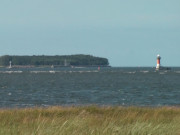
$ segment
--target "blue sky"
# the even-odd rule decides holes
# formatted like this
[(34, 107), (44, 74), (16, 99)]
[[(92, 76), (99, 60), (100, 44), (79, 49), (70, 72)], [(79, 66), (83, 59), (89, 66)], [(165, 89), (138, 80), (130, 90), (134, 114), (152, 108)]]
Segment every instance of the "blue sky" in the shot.
[(101, 0), (24, 0), (0, 0), (0, 55), (6, 55), (4, 54), (15, 55), (58, 55), (81, 54), (90, 54), (96, 56), (108, 58), (111, 65), (114, 66), (156, 66), (156, 55), (159, 54), (162, 56), (162, 64), (166, 66), (180, 66), (180, 0)]

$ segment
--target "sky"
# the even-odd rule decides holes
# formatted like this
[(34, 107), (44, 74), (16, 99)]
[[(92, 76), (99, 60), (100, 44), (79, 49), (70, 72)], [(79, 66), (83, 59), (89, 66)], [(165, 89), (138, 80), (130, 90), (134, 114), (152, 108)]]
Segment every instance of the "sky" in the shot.
[(118, 67), (146, 66), (156, 67), (156, 57), (159, 53), (162, 58), (161, 64), (165, 66), (180, 66), (180, 0), (0, 0), (0, 56), (5, 55), (60, 55), (83, 54), (89, 54), (95, 56), (108, 58), (110, 65)]

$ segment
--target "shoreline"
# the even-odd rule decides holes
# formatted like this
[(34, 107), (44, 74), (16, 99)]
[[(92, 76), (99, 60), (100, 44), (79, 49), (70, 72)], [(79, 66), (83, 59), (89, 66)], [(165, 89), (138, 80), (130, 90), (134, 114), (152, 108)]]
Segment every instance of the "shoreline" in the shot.
[(58, 108), (62, 108), (66, 109), (71, 108), (87, 108), (91, 107), (89, 108), (93, 107), (101, 109), (110, 108), (125, 108), (123, 109), (132, 108), (147, 109), (159, 109), (163, 108), (168, 109), (179, 109), (180, 111), (180, 105), (174, 105), (158, 106), (149, 106), (143, 105), (145, 106), (131, 105), (104, 105), (92, 104), (82, 105), (78, 105), (72, 104), (74, 105), (55, 105), (39, 106), (34, 106), (26, 107), (28, 106), (22, 107), (17, 107), (19, 106), (13, 107), (0, 107), (0, 111), (3, 110), (17, 110), (32, 109), (32, 110), (35, 109), (43, 109)]

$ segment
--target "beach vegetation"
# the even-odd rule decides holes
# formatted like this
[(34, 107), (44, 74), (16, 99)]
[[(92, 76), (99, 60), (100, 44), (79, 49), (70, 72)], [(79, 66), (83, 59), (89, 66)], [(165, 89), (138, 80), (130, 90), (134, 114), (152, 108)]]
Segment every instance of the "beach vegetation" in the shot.
[(0, 109), (0, 134), (3, 135), (64, 135), (180, 135), (180, 108), (176, 107), (162, 107), (158, 108), (136, 107), (109, 107), (87, 106), (80, 107), (59, 107), (37, 108), (13, 109)]

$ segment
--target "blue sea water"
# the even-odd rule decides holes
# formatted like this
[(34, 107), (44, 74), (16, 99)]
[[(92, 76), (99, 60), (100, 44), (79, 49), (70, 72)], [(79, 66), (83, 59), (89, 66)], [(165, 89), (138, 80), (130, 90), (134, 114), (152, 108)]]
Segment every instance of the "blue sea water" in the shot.
[(107, 67), (103, 67), (99, 70), (95, 67), (89, 68), (85, 68), (81, 67), (77, 68), (65, 68), (61, 67), (59, 68), (14, 68), (10, 69), (4, 68), (0, 68), (0, 108), (5, 108), (34, 107), (39, 106), (43, 107), (50, 106), (70, 106), (89, 105), (96, 104), (94, 105), (110, 106), (108, 105), (117, 106), (176, 106), (180, 106), (180, 68), (173, 68), (169, 71), (157, 71), (153, 68), (123, 68)]

